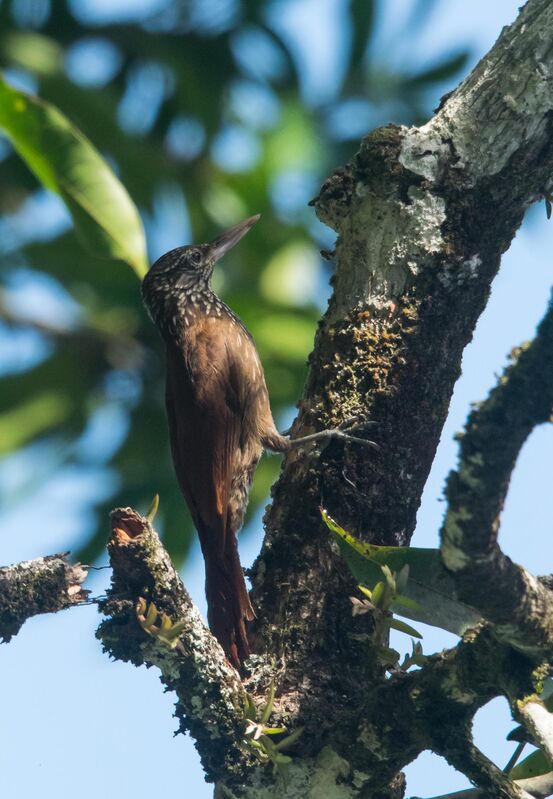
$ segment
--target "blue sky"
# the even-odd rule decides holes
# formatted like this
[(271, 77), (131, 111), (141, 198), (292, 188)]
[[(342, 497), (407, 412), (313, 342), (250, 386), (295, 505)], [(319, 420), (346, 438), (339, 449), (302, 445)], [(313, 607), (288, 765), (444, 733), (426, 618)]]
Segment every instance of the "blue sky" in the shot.
[[(53, 616), (30, 620), (9, 646), (1, 647), (0, 678), (4, 687), (0, 731), (0, 765), (5, 795), (19, 799), (38, 795), (45, 799), (76, 793), (81, 799), (114, 796), (125, 799), (164, 795), (210, 797), (213, 789), (205, 784), (191, 739), (174, 735), (171, 695), (163, 694), (154, 670), (139, 669), (106, 659), (93, 635), (99, 619), (93, 605)], [(443, 508), (440, 498), (447, 471), (455, 464), (456, 448), (452, 435), (462, 426), (471, 402), (481, 400), (492, 386), (510, 348), (531, 337), (545, 307), (551, 286), (550, 259), (552, 229), (542, 206), (533, 210), (504, 259), (489, 305), (466, 352), (447, 424), (425, 493), (413, 544), (435, 547)], [(473, 54), (472, 63), (490, 47), (504, 25), (513, 20), (520, 1), (449, 0), (437, 4), (427, 0), (426, 9), (436, 6), (426, 25), (413, 30), (412, 9), (424, 7), (409, 0), (388, 0), (379, 27), (376, 52), (388, 53), (389, 41), (394, 40), (397, 63), (414, 59), (422, 65), (433, 62), (446, 50), (469, 45)], [(545, 543), (553, 521), (549, 476), (552, 472), (553, 430), (537, 429), (522, 453), (509, 494), (501, 532), (501, 546), (515, 560), (537, 573), (552, 572), (551, 557)], [(7, 563), (67, 548), (82, 520), (75, 511), (66, 516), (61, 510), (64, 495), (78, 496), (85, 487), (79, 474), (65, 474), (53, 497), (49, 486), (48, 497), (34, 496), (34, 507), (22, 506), (3, 519), (0, 562)], [(287, 0), (274, 4), (282, 29), (294, 40), (305, 63), (304, 94), (306, 102), (319, 102), (340, 68), (340, 48), (330, 48), (343, 0)], [(468, 786), (467, 781), (434, 756), (425, 754), (407, 769), (408, 795), (431, 796)], [(481, 749), (503, 766), (513, 749), (503, 740), (509, 724), (505, 703), (498, 699), (482, 712), (475, 731)], [(196, 551), (184, 571), (185, 584), (203, 609), (203, 565)], [(156, 4), (153, 0), (92, 0), (79, 5), (110, 10)], [(453, 638), (430, 628), (425, 629), (424, 648), (429, 653), (452, 643)], [(259, 547), (259, 535), (249, 534), (242, 542), (243, 562), (251, 563)], [(101, 593), (107, 582), (107, 571), (93, 573), (90, 583), (93, 593)], [(43, 524), (37, 525), (35, 511), (44, 500), (49, 512)], [(306, 29), (310, 30), (310, 48), (300, 47)], [(408, 643), (404, 636), (394, 642), (403, 650)], [(103, 480), (103, 472), (83, 478)]]

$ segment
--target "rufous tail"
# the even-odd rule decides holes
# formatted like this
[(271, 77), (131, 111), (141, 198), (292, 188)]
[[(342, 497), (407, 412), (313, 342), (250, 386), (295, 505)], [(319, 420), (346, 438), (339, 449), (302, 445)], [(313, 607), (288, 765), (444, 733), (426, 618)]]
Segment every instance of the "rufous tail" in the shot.
[(239, 670), (250, 653), (245, 623), (252, 620), (255, 616), (248, 594), (239, 557), (235, 534), (228, 534), (226, 547), (222, 556), (209, 555), (206, 559), (206, 594), (208, 606), (208, 621), (211, 630), (221, 645), (231, 663)]

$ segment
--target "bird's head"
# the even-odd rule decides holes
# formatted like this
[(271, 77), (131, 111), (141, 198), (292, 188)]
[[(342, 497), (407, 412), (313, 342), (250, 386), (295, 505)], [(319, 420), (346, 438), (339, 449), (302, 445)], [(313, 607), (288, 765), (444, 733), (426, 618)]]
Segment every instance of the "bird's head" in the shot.
[(255, 215), (240, 222), (225, 231), (210, 243), (184, 246), (172, 250), (160, 257), (152, 266), (143, 281), (142, 290), (144, 301), (154, 319), (158, 316), (158, 312), (165, 301), (173, 296), (198, 291), (209, 288), (210, 279), (216, 262), (222, 258), (251, 228), (259, 219), (261, 215)]

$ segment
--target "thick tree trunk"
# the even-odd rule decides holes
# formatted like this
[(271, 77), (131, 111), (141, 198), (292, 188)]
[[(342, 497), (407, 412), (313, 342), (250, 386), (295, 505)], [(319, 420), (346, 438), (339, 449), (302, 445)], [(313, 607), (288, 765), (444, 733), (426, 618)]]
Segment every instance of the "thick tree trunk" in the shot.
[(282, 691), (282, 707), (310, 728), (313, 752), (324, 742), (348, 762), (350, 786), (340, 796), (373, 795), (352, 783), (355, 768), (375, 774), (360, 746), (352, 745), (351, 731), (364, 712), (362, 687), (379, 679), (369, 651), (350, 640), (366, 618), (352, 617), (348, 607), (353, 582), (333, 549), (318, 511), (321, 504), (347, 529), (370, 543), (408, 544), (461, 364), (462, 353), (487, 302), (491, 282), (528, 206), (540, 198), (551, 182), (553, 154), (553, 6), (546, 0), (529, 1), (512, 27), (504, 30), (496, 45), (423, 128), (384, 127), (367, 136), (354, 159), (327, 179), (314, 203), (319, 218), (337, 231), (336, 272), (329, 308), (319, 327), (294, 435), (337, 425), (352, 416), (376, 423), (365, 432), (381, 446), (380, 454), (335, 441), (323, 450), (289, 454), (266, 517), (266, 539), (253, 573), (258, 647), (277, 659)]

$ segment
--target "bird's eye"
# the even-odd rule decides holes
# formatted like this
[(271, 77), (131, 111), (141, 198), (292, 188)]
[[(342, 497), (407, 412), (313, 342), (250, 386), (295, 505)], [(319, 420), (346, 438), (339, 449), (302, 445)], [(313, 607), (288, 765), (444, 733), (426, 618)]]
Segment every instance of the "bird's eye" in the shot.
[(202, 258), (201, 253), (199, 250), (192, 250), (189, 254), (189, 262), (190, 262), (192, 266), (199, 266), (201, 262)]

